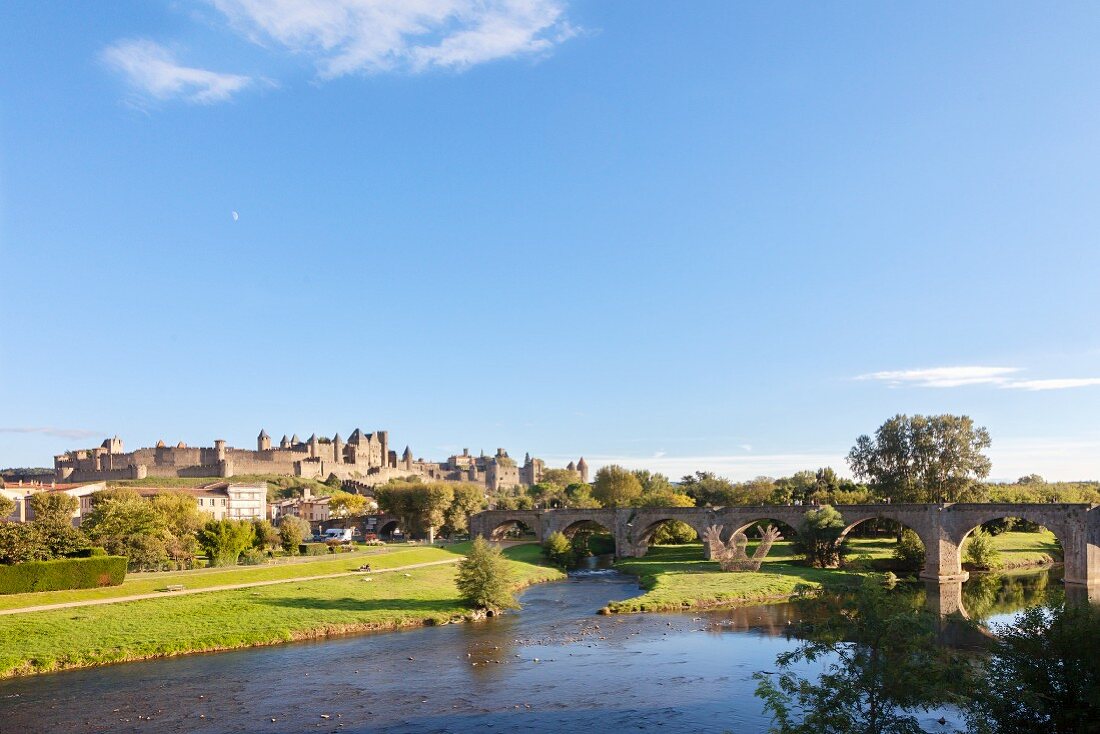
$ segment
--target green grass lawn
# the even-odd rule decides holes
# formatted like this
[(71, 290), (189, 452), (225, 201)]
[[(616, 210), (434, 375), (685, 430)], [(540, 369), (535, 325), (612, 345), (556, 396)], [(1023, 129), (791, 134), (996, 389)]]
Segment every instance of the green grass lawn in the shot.
[[(253, 588), (0, 617), (0, 678), (131, 660), (278, 643), (372, 630), (441, 623), (462, 618), (468, 611), (458, 598), (454, 583), (455, 567), (447, 565), (411, 570), (407, 572), (325, 579)], [(556, 569), (535, 565), (540, 558), (538, 546), (526, 545), (506, 549), (517, 587), (563, 577)], [(407, 555), (401, 560), (411, 562), (452, 558), (466, 549), (463, 544), (445, 550), (425, 548), (409, 552), (418, 554), (418, 561)]]
[[(721, 572), (716, 562), (703, 560), (701, 543), (651, 547), (645, 557), (623, 559), (614, 564), (617, 569), (637, 576), (645, 593), (634, 598), (609, 604), (609, 611), (620, 613), (676, 610), (750, 604), (787, 599), (802, 585), (817, 587), (824, 579), (854, 576), (856, 572), (842, 569), (816, 569), (803, 565), (794, 553), (790, 541), (781, 541), (774, 545), (759, 572)], [(1045, 531), (1040, 533), (1005, 533), (994, 538), (1005, 567), (1045, 565), (1060, 557), (1053, 534)], [(850, 538), (848, 561), (890, 559), (895, 545), (893, 537)], [(750, 544), (748, 551), (752, 555), (755, 544)]]
[(122, 585), (102, 588), (0, 595), (0, 610), (57, 603), (112, 598), (163, 591), (167, 585), (183, 584), (189, 589), (194, 589), (231, 584), (325, 575), (353, 570), (366, 562), (379, 569), (453, 557), (449, 551), (425, 546), (400, 546), (399, 548), (371, 547), (364, 550), (345, 554), (278, 559), (277, 563), (253, 566), (219, 567), (186, 571), (130, 574)]

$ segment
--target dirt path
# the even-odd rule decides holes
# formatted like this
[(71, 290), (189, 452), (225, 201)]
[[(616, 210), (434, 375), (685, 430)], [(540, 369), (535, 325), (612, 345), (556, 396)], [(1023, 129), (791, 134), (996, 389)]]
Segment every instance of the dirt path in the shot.
[(424, 562), (389, 568), (372, 570), (368, 572), (358, 570), (312, 576), (273, 580), (258, 581), (207, 587), (168, 592), (164, 591), (102, 599), (67, 602), (0, 610), (0, 615), (9, 615), (133, 601), (149, 599), (161, 599), (193, 594), (241, 589), (288, 583), (298, 583), (315, 580), (372, 574), (388, 573), (425, 567), (455, 563), (463, 559), (462, 555), (452, 559)]

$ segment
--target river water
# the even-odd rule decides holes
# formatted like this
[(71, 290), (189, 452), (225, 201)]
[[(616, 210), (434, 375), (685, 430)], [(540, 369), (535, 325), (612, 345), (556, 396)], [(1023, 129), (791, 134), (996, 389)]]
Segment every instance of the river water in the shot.
[[(65, 732), (503, 732), (731, 732), (749, 734), (766, 731), (769, 722), (754, 694), (753, 671), (773, 670), (776, 655), (798, 644), (788, 636), (798, 608), (783, 604), (701, 613), (597, 616), (594, 611), (610, 602), (639, 594), (635, 580), (613, 572), (596, 570), (574, 574), (568, 580), (534, 586), (522, 593), (523, 611), (481, 622), (118, 665), (0, 682), (0, 733)], [(1002, 621), (1061, 587), (1047, 574), (1033, 574), (968, 585), (964, 599), (981, 617)], [(945, 711), (921, 717), (927, 732), (950, 731), (936, 721)]]

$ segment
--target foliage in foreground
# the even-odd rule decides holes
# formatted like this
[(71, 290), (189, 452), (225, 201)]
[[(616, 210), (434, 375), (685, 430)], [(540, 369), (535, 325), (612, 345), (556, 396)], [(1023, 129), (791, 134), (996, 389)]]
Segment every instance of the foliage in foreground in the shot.
[[(935, 617), (931, 612), (915, 607), (910, 599), (889, 593), (876, 578), (868, 577), (854, 596), (846, 589), (826, 588), (820, 596), (801, 602), (808, 605), (807, 614), (820, 621), (800, 647), (777, 656), (778, 673), (756, 673), (757, 692), (775, 725), (771, 731), (779, 734), (921, 734), (916, 712), (958, 700), (949, 692), (965, 674), (965, 667), (937, 646)], [(824, 661), (824, 671), (816, 681), (801, 677), (794, 670), (798, 663)]]
[(830, 506), (823, 506), (818, 509), (806, 512), (793, 541), (795, 551), (804, 555), (809, 564), (821, 568), (826, 568), (838, 566), (845, 551), (843, 544), (842, 534), (846, 525), (840, 513)]
[(1068, 604), (1058, 609), (1030, 608), (1013, 624), (998, 629), (990, 660), (985, 667), (980, 684), (974, 687), (974, 700), (968, 711), (969, 730), (975, 734), (1094, 734), (1100, 731), (1100, 606)]
[(458, 564), (456, 583), (461, 598), (472, 608), (495, 611), (520, 608), (512, 590), (513, 582), (508, 564), (499, 548), (494, 547), (480, 536), (473, 541), (465, 559)]

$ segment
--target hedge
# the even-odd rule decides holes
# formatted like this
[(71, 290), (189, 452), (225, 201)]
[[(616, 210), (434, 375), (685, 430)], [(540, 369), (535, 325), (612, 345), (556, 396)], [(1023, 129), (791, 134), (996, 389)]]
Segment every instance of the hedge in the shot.
[(73, 558), (28, 562), (11, 565), (0, 565), (0, 594), (91, 588), (120, 585), (126, 576), (127, 557), (102, 555), (85, 558)]
[(324, 543), (303, 543), (298, 546), (300, 555), (309, 556), (318, 556), (328, 553), (328, 546)]
[(89, 547), (66, 555), (67, 558), (86, 558), (100, 556), (107, 556), (107, 551), (101, 547)]

